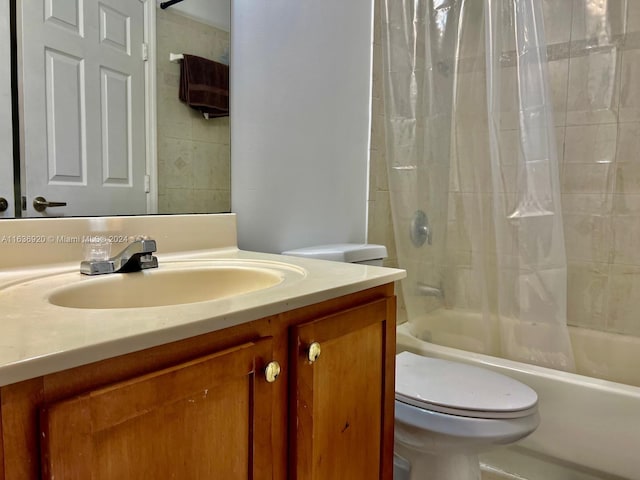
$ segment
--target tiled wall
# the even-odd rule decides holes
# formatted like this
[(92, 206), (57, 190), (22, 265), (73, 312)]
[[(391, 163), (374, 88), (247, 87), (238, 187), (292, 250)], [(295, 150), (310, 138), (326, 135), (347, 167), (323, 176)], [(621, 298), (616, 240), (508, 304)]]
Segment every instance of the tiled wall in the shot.
[(382, 52), (381, 18), (380, 13), (384, 0), (374, 0), (375, 6), (373, 65), (372, 105), (372, 124), (370, 154), (370, 176), (368, 218), (368, 242), (386, 245), (388, 250), (389, 258), (385, 260), (385, 266), (397, 267), (397, 256), (392, 223), (388, 177), (386, 167), (385, 119), (384, 114)]
[[(549, 63), (560, 165), (561, 187), (568, 269), (568, 320), (570, 324), (625, 334), (640, 336), (640, 241), (640, 0), (543, 0), (550, 59)], [(384, 112), (382, 80), (382, 50), (380, 30), (380, 0), (376, 0), (376, 30), (374, 46), (374, 70), (369, 221), (369, 241), (394, 246), (385, 160), (384, 135)], [(392, 252), (391, 265), (396, 256)]]
[(178, 100), (179, 64), (169, 62), (169, 53), (188, 53), (219, 61), (224, 55), (228, 55), (229, 33), (167, 10), (157, 9), (157, 74), (158, 186), (159, 213), (214, 213), (230, 211), (230, 162), (229, 117), (206, 120), (201, 114)]

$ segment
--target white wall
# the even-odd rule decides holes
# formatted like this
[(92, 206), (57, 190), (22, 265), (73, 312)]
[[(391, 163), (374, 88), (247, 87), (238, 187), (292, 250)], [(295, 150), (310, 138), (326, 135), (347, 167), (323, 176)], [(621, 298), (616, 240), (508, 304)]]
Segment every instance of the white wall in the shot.
[(0, 218), (13, 217), (14, 211), (12, 140), (11, 86), (10, 61), (9, 0), (0, 0), (0, 197), (5, 198), (9, 204), (9, 210), (0, 213)]
[(239, 246), (244, 249), (272, 252), (324, 243), (343, 242), (364, 242), (366, 238), (371, 82), (372, 0), (271, 0), (260, 2), (253, 0), (234, 0), (232, 12), (231, 47), (231, 101), (232, 211), (238, 214)]
[[(168, 9), (182, 14), (204, 23), (214, 26), (223, 30), (229, 32), (230, 28), (230, 9), (231, 0), (185, 0), (181, 2), (168, 7)], [(165, 0), (156, 0), (158, 6)]]

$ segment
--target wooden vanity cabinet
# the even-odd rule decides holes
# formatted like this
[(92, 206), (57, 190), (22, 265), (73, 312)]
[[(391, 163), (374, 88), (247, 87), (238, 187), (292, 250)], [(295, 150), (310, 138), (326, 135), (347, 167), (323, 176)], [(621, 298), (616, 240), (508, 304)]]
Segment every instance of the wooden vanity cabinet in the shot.
[(42, 469), (42, 477), (46, 479), (115, 479), (172, 478), (271, 479), (270, 445), (272, 389), (262, 373), (271, 356), (271, 339), (263, 339), (126, 381), (88, 392), (78, 397), (54, 403), (42, 408), (40, 417)]
[[(395, 301), (393, 285), (389, 284), (222, 330), (10, 385), (0, 389), (0, 480), (73, 479), (145, 479), (149, 478), (204, 479), (392, 480), (395, 335)], [(274, 380), (274, 361), (279, 364), (280, 373)]]
[(395, 328), (395, 302), (382, 299), (374, 302), (292, 327), (291, 332), (291, 415), (291, 479), (308, 480), (343, 479), (391, 479), (393, 451)]

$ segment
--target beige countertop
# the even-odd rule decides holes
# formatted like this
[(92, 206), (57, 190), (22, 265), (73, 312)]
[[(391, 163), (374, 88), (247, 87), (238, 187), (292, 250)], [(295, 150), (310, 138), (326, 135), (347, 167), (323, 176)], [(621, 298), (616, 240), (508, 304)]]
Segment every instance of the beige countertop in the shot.
[[(0, 386), (116, 356), (214, 331), (395, 281), (406, 276), (402, 270), (242, 251), (236, 247), (235, 214), (221, 215), (159, 216), (40, 220), (4, 220), (0, 222)], [(140, 275), (149, 272), (89, 277), (79, 274), (79, 263), (82, 258), (82, 235), (113, 234), (115, 239), (143, 234), (157, 240), (159, 265), (157, 272), (187, 266), (257, 267), (272, 270), (280, 276), (281, 282), (262, 290), (200, 302), (154, 307), (102, 309), (61, 307), (51, 303), (48, 298), (54, 292), (82, 282), (91, 282), (115, 275)]]

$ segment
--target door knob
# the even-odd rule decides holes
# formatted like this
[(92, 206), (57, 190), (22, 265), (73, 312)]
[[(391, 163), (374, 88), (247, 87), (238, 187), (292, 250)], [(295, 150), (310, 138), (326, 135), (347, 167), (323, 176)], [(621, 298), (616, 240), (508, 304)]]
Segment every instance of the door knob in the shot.
[(280, 365), (277, 361), (273, 361), (266, 365), (265, 372), (265, 376), (267, 383), (271, 383), (275, 382), (280, 373), (281, 369)]
[(5, 198), (1, 197), (0, 198), (0, 212), (3, 212), (7, 210), (8, 208), (8, 202)]
[(47, 201), (44, 197), (36, 197), (33, 201), (33, 206), (36, 211), (40, 212), (44, 212), (47, 207), (58, 207), (65, 206), (68, 204), (65, 202), (51, 202)]
[(308, 358), (309, 362), (313, 363), (319, 359), (321, 352), (321, 347), (319, 343), (318, 342), (314, 342), (309, 345), (308, 354)]

